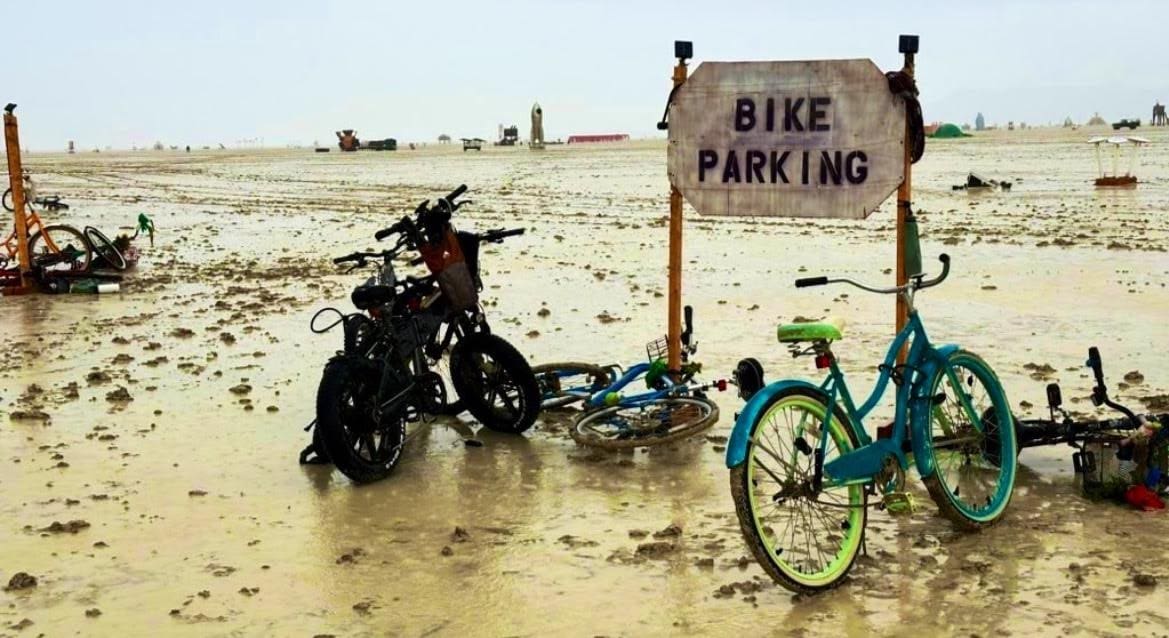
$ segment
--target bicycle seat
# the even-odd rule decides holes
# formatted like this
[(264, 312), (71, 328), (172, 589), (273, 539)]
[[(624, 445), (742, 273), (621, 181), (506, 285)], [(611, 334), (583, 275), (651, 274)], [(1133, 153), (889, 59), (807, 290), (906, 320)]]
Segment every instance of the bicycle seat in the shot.
[(781, 324), (777, 330), (778, 341), (782, 343), (790, 343), (810, 341), (833, 341), (842, 339), (845, 325), (845, 321), (841, 318), (832, 317), (818, 322), (807, 322), (787, 324)]
[(355, 307), (361, 310), (372, 308), (392, 301), (394, 297), (394, 290), (392, 287), (383, 285), (371, 285), (355, 288), (351, 295), (351, 299)]

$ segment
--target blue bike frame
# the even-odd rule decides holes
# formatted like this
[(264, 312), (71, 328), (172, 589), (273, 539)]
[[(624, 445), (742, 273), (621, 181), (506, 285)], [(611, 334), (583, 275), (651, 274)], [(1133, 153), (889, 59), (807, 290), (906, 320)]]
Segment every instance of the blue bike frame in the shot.
[[(593, 394), (586, 400), (585, 405), (589, 410), (608, 406), (607, 397), (612, 393), (619, 392), (626, 386), (645, 374), (650, 368), (650, 363), (639, 363), (630, 368), (618, 379), (608, 387)], [(634, 407), (644, 405), (655, 401), (676, 391), (680, 386), (672, 381), (668, 375), (664, 375), (662, 380), (667, 384), (664, 388), (630, 396), (622, 396), (617, 404), (628, 407)]]
[[(852, 429), (860, 443), (856, 449), (823, 465), (823, 485), (832, 486), (870, 482), (881, 470), (885, 459), (891, 456), (897, 459), (903, 470), (908, 469), (905, 441), (912, 428), (909, 438), (917, 470), (924, 479), (934, 472), (933, 455), (929, 453), (929, 413), (933, 402), (931, 383), (939, 369), (943, 369), (954, 387), (958, 387), (957, 380), (947, 360), (959, 347), (955, 345), (932, 346), (916, 311), (911, 311), (906, 325), (893, 341), (880, 369), (881, 373), (872, 393), (862, 406), (856, 407), (842, 372), (832, 357), (828, 376), (819, 386), (803, 380), (788, 379), (775, 382), (758, 391), (746, 404), (737, 419), (728, 443), (726, 462), (728, 468), (735, 468), (746, 461), (751, 429), (780, 393), (791, 388), (805, 388), (827, 397), (825, 421), (820, 428), (819, 453), (823, 455), (829, 434), (828, 419), (834, 415), (838, 400), (847, 418), (846, 425)], [(905, 380), (897, 387), (894, 425), (891, 438), (874, 441), (866, 433), (863, 422), (884, 396), (899, 352), (912, 337), (905, 369)], [(981, 423), (968, 398), (962, 395), (961, 402), (972, 423)]]

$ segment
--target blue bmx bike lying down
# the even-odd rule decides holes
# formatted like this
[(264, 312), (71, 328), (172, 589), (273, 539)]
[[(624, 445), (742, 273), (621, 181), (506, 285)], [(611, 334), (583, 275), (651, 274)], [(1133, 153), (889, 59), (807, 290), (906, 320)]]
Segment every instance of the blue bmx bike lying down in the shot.
[[(977, 356), (954, 345), (933, 345), (913, 304), (915, 292), (941, 284), (949, 274), (950, 258), (941, 254), (942, 274), (930, 280), (919, 273), (902, 286), (881, 289), (850, 280), (815, 277), (796, 280), (797, 288), (843, 282), (870, 292), (901, 295), (908, 307), (908, 321), (889, 347), (873, 392), (858, 408), (829, 345), (843, 337), (840, 322), (798, 323), (778, 327), (778, 338), (796, 356), (814, 356), (817, 368), (829, 371), (826, 379), (818, 384), (790, 378), (763, 386), (761, 366), (753, 358), (741, 361), (735, 373), (741, 395), (747, 400), (729, 439), (726, 462), (741, 530), (755, 558), (778, 584), (798, 593), (811, 593), (835, 587), (846, 576), (862, 546), (870, 496), (893, 515), (913, 512), (913, 496), (906, 490), (905, 475), (912, 463), (942, 514), (964, 529), (977, 529), (998, 522), (1009, 504), (1015, 480), (1018, 446), (1010, 408), (1004, 390), (990, 366)], [(878, 429), (876, 441), (867, 434), (863, 420), (881, 400), (891, 380), (895, 386), (896, 408), (892, 425)], [(909, 344), (906, 362), (898, 364), (898, 355)]]
[[(667, 364), (667, 339), (663, 337), (647, 344), (647, 360), (625, 369), (616, 364), (600, 365), (576, 362), (552, 363), (533, 367), (542, 396), (542, 409), (565, 408), (579, 403), (584, 410), (575, 418), (569, 434), (578, 444), (609, 449), (622, 449), (651, 446), (687, 438), (712, 426), (719, 417), (718, 406), (705, 395), (712, 388), (725, 391), (728, 382), (722, 380), (703, 385), (695, 384), (693, 379), (701, 370), (701, 364), (690, 360), (698, 349), (693, 337), (693, 309), (688, 305), (684, 310), (685, 326), (681, 336), (682, 348), (682, 370), (670, 371)], [(646, 391), (626, 395), (625, 390), (640, 380), (644, 380)]]

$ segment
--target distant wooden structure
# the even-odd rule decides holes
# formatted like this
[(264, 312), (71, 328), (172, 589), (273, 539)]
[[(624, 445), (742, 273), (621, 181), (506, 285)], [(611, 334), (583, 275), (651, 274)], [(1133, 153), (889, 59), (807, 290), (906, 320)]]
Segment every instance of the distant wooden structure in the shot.
[[(1089, 140), (1095, 147), (1099, 176), (1095, 181), (1096, 187), (1135, 187), (1138, 181), (1135, 175), (1135, 169), (1140, 148), (1149, 143), (1148, 139), (1142, 137), (1114, 135), (1109, 137), (1097, 137)], [(1119, 172), (1121, 149), (1124, 145), (1129, 147), (1129, 168), (1122, 176)], [(1111, 173), (1105, 170), (1102, 149), (1105, 144), (1112, 146), (1112, 164)]]
[(441, 144), (447, 144), (451, 143), (452, 138), (446, 134), (440, 134), (438, 137), (438, 142)]

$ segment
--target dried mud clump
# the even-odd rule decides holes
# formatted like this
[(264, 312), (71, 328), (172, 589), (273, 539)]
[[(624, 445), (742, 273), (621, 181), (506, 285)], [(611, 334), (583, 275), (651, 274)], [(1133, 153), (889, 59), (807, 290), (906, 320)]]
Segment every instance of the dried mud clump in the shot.
[(37, 578), (25, 572), (16, 572), (10, 579), (5, 589), (7, 591), (14, 591), (25, 590), (35, 588), (38, 584)]

